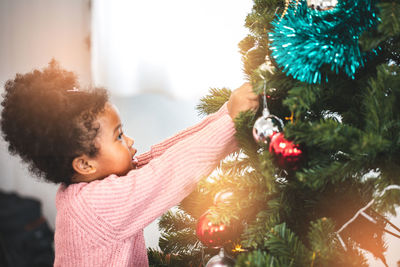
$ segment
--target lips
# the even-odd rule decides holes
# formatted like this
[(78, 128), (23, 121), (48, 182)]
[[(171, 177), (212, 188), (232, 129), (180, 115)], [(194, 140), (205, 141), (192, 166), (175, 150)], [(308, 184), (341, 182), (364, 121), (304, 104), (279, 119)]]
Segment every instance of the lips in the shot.
[(135, 157), (133, 157), (132, 160), (132, 162), (135, 168), (136, 168), (136, 167), (138, 164), (138, 159)]
[(132, 158), (132, 163), (134, 168), (136, 168), (138, 164), (138, 160), (136, 156), (135, 158), (135, 155), (137, 151), (135, 148), (134, 151), (132, 154), (133, 155)]

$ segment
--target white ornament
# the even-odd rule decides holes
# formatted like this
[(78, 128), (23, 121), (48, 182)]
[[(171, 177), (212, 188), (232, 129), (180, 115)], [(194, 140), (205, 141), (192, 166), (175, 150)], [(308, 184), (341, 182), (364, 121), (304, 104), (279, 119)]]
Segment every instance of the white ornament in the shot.
[[(260, 65), (259, 68), (261, 71), (265, 72), (269, 72), (270, 74), (274, 74), (276, 70), (274, 66), (272, 65), (271, 60), (270, 60), (268, 55), (266, 55), (265, 60), (265, 62)], [(262, 78), (264, 78), (263, 76)]]
[(307, 0), (307, 6), (314, 9), (319, 10), (323, 10), (321, 11), (328, 10), (334, 8), (337, 4), (338, 1), (336, 0)]

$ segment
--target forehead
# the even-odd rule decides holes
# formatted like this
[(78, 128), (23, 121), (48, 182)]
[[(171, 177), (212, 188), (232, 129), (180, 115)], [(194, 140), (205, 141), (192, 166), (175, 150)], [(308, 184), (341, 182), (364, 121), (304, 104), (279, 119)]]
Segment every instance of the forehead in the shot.
[(105, 104), (105, 108), (103, 112), (99, 114), (98, 119), (99, 124), (100, 122), (100, 129), (105, 128), (112, 127), (114, 131), (114, 127), (121, 123), (120, 118), (120, 116), (117, 108), (112, 104), (108, 102)]

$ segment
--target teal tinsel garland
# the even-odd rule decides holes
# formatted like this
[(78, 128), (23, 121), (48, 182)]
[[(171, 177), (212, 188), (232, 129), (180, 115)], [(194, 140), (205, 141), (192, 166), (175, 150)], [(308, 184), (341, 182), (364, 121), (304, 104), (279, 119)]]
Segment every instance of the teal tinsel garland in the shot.
[(280, 67), (288, 74), (301, 81), (309, 83), (320, 83), (322, 78), (321, 67), (325, 64), (329, 64), (332, 71), (339, 72), (339, 70), (344, 71), (348, 76), (353, 78), (357, 69), (363, 66), (366, 57), (366, 53), (361, 52), (358, 44), (358, 40), (361, 34), (366, 30), (376, 25), (378, 20), (376, 5), (376, 0), (339, 0), (337, 5), (332, 10), (320, 11), (307, 7), (306, 0), (301, 0), (297, 6), (292, 3), (283, 19), (277, 18), (272, 22), (274, 29), (269, 35), (271, 43), (272, 56)]

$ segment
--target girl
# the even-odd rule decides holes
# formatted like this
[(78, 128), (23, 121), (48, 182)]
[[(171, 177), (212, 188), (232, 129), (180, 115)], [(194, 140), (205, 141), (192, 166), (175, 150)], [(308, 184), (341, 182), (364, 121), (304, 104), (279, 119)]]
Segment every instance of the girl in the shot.
[(148, 266), (143, 228), (170, 208), (177, 204), (193, 190), (199, 179), (209, 174), (223, 158), (238, 149), (234, 138), (235, 128), (232, 120), (239, 112), (251, 109), (255, 111), (258, 107), (258, 98), (252, 91), (252, 87), (247, 83), (233, 92), (230, 98), (219, 111), (207, 117), (201, 122), (152, 147), (150, 151), (136, 157), (136, 149), (132, 147), (134, 140), (124, 134), (117, 109), (109, 102), (106, 90), (99, 88), (88, 90), (81, 90), (73, 73), (61, 69), (56, 62), (52, 61), (47, 68), (41, 71), (37, 70), (23, 75), (17, 74), (15, 79), (6, 82), (1, 117), (1, 127), (4, 139), (8, 142), (10, 153), (17, 154), (28, 164), (32, 172), (48, 181), (60, 184), (56, 198), (57, 213), (55, 231), (55, 266)]

